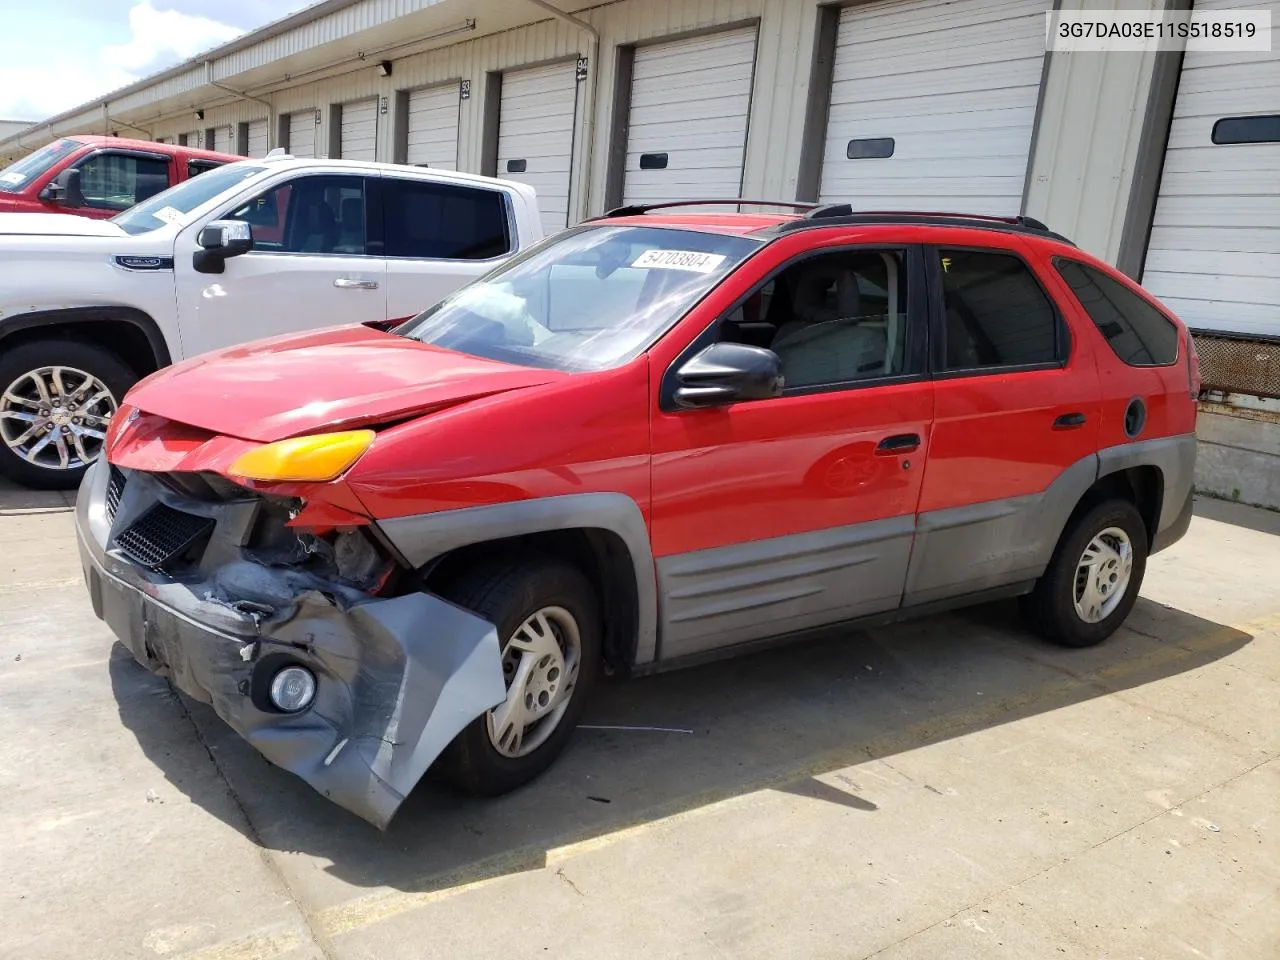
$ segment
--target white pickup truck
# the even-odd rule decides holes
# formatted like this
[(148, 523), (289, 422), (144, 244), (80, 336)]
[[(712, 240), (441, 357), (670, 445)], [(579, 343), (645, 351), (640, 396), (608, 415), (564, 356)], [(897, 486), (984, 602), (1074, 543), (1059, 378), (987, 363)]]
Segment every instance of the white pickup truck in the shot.
[(441, 170), (337, 160), (308, 160), (276, 155), (227, 165), (186, 181), (105, 222), (62, 214), (0, 214), (0, 472), (29, 487), (72, 487), (101, 449), (107, 426), (126, 390), (140, 378), (183, 357), (257, 338), (335, 324), (392, 320), (413, 316), (543, 236), (534, 190), (522, 184)]

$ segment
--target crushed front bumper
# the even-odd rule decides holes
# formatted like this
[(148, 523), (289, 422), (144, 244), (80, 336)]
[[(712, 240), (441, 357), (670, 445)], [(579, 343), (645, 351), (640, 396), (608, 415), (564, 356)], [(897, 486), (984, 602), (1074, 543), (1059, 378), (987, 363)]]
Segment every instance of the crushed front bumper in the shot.
[[(76, 524), (82, 564), (94, 609), (141, 664), (192, 697), (210, 704), (221, 718), (273, 763), (294, 773), (331, 800), (382, 829), (436, 757), (466, 725), (506, 697), (494, 625), (425, 591), (382, 600), (295, 569), (268, 566), (250, 559), (245, 548), (259, 504), (251, 498), (213, 503), (185, 498), (149, 474), (132, 473), (124, 485), (101, 460), (85, 476), (77, 501)], [(173, 577), (129, 560), (115, 541), (138, 524), (157, 503), (213, 523), (199, 557)], [(291, 663), (309, 668), (318, 680), (313, 704), (301, 713), (287, 715), (273, 708), (267, 695), (274, 673)]]

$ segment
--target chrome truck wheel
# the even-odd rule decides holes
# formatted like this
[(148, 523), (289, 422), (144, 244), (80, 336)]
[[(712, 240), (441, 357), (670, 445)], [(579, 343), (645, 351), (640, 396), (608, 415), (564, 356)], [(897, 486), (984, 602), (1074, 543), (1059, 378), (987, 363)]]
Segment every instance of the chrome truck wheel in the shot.
[(118, 401), (106, 384), (90, 373), (71, 366), (45, 366), (21, 374), (0, 392), (0, 440), (11, 453), (34, 466), (52, 470), (81, 470), (101, 454), (110, 422), (118, 407)]

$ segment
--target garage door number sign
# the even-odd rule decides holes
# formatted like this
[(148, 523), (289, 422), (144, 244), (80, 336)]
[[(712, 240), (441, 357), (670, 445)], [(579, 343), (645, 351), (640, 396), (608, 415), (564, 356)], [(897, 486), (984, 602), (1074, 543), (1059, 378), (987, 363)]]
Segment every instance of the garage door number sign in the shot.
[(669, 250), (645, 250), (632, 264), (633, 268), (679, 270), (706, 274), (714, 271), (726, 259), (723, 255), (689, 251)]

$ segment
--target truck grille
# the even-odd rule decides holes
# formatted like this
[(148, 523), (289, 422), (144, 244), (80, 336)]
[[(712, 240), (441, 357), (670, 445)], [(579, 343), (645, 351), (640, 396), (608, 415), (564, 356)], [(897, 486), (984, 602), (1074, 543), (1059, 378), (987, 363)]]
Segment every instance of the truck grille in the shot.
[(160, 569), (167, 563), (182, 555), (201, 538), (207, 536), (215, 524), (211, 518), (186, 513), (172, 508), (162, 503), (157, 503), (115, 539), (115, 545), (126, 557), (138, 564), (153, 569)]
[(123, 474), (118, 468), (112, 465), (109, 469), (109, 477), (106, 495), (106, 513), (108, 521), (114, 521), (125, 485), (125, 478)]

